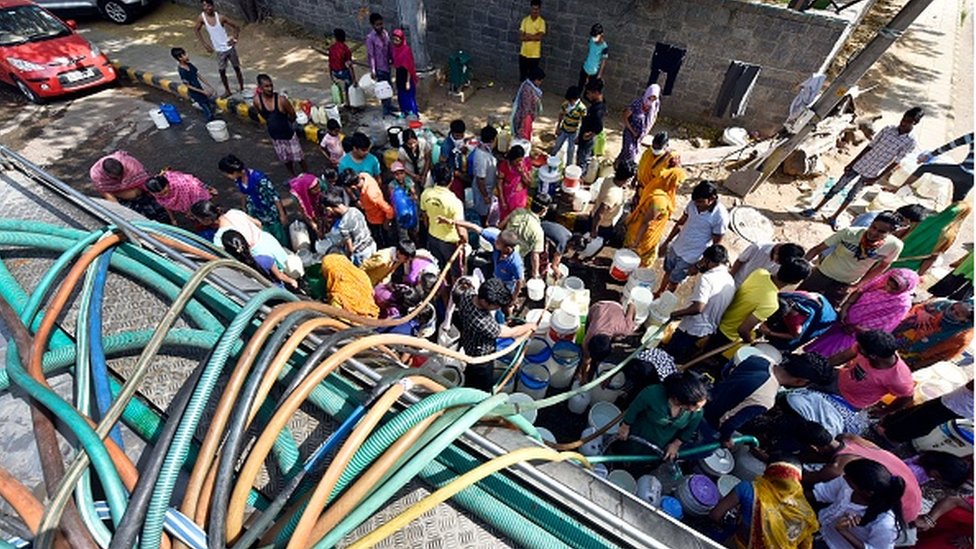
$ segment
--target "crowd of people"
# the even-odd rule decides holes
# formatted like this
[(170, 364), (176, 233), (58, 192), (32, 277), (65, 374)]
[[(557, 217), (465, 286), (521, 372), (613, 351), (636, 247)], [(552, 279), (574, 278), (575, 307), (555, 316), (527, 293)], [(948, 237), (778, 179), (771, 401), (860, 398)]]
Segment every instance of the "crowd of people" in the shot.
[[(365, 318), (400, 318), (435, 296), (419, 315), (391, 330), (433, 340), (441, 327), (456, 327), (461, 348), (469, 357), (495, 353), (499, 340), (537, 332), (538, 325), (517, 320), (526, 297), (529, 280), (566, 277), (562, 266), (596, 268), (590, 258), (602, 247), (631, 249), (660, 276), (655, 297), (690, 286), (688, 297), (670, 314), (674, 327), (659, 348), (644, 349), (627, 371), (626, 412), (611, 451), (630, 455), (655, 448), (672, 461), (684, 444), (715, 440), (731, 448), (736, 434), (754, 435), (762, 442), (755, 454), (769, 463), (764, 476), (742, 483), (714, 508), (711, 517), (743, 547), (890, 548), (912, 525), (920, 532), (917, 547), (972, 546), (972, 497), (949, 496), (923, 514), (921, 485), (933, 479), (957, 490), (971, 477), (972, 459), (926, 451), (904, 462), (905, 444), (953, 419), (973, 419), (973, 381), (939, 397), (917, 403), (912, 372), (963, 355), (973, 337), (973, 251), (952, 265), (953, 272), (926, 289), (921, 278), (952, 245), (972, 208), (966, 198), (972, 186), (973, 135), (919, 155), (919, 171), (947, 177), (953, 182), (952, 204), (936, 213), (915, 204), (889, 211), (863, 213), (842, 229), (838, 217), (867, 185), (880, 184), (918, 144), (910, 132), (923, 115), (921, 107), (907, 110), (899, 124), (882, 129), (849, 165), (821, 202), (801, 215), (812, 217), (850, 185), (841, 207), (826, 220), (836, 231), (822, 242), (755, 242), (736, 255), (723, 243), (731, 219), (714, 180), (692, 184), (665, 132), (652, 132), (660, 107), (661, 88), (654, 81), (622, 111), (623, 144), (588, 211), (565, 227), (562, 190), (539, 184), (533, 148), (516, 144), (499, 151), (501, 131), (530, 142), (538, 136), (543, 78), (540, 44), (547, 32), (537, 0), (520, 26), (519, 84), (508, 127), (483, 126), (473, 136), (462, 119), (451, 122), (448, 134), (435, 145), (406, 129), (394, 159), (379, 152), (363, 132), (344, 136), (338, 121), (330, 121), (320, 147), (328, 167), (319, 175), (309, 174), (294, 130), (295, 112), (290, 102), (275, 93), (270, 77), (261, 74), (254, 105), (266, 119), (276, 153), (294, 176), (287, 184), (295, 210), (290, 217), (275, 182), (232, 154), (219, 160), (217, 169), (236, 185), (241, 208), (218, 207), (215, 190), (192, 175), (167, 169), (154, 176), (135, 158), (121, 150), (99, 160), (90, 172), (99, 193), (153, 220), (191, 228), (271, 280), (302, 294), (314, 294), (311, 279), (318, 278), (320, 299)], [(605, 132), (603, 69), (609, 53), (602, 25), (594, 24), (579, 79), (562, 97), (551, 154), (586, 171)], [(636, 307), (625, 300), (593, 302), (588, 312), (577, 379), (592, 380), (597, 365), (617, 355), (628, 338), (645, 335), (635, 319)], [(377, 81), (397, 80), (399, 110), (416, 115), (416, 70), (402, 31), (385, 32), (382, 15), (372, 14), (366, 42), (370, 71)], [(343, 30), (337, 28), (330, 58), (331, 77), (351, 85), (356, 76)], [(465, 368), (467, 386), (491, 390), (495, 381), (491, 364)], [(210, 28), (221, 23), (205, 0), (202, 20), (217, 47), (234, 41)], [(948, 150), (968, 144), (969, 156), (962, 164), (927, 163)], [(730, 360), (740, 347), (763, 341), (782, 354), (758, 353)], [(300, 251), (321, 256), (304, 274), (290, 257)], [(289, 236), (295, 223), (309, 237), (303, 251)], [(196, 76), (183, 51), (173, 51), (183, 69)], [(382, 100), (383, 113), (394, 112), (392, 99)]]

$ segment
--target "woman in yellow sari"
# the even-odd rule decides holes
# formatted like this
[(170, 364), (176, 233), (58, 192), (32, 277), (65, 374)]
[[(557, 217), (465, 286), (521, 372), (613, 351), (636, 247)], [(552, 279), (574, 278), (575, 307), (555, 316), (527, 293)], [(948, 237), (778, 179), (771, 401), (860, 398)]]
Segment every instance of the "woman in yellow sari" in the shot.
[(679, 167), (677, 156), (671, 156), (667, 167), (650, 181), (642, 186), (637, 205), (627, 219), (627, 231), (625, 239), (625, 246), (635, 251), (641, 258), (641, 267), (650, 267), (656, 259), (658, 254), (658, 245), (664, 233), (671, 214), (676, 209), (676, 197), (677, 189), (686, 177), (684, 170)]
[(717, 523), (724, 524), (727, 513), (735, 508), (739, 509), (737, 527), (735, 537), (736, 547), (740, 549), (808, 549), (812, 547), (813, 538), (819, 527), (816, 513), (805, 498), (801, 482), (802, 472), (797, 462), (778, 461), (768, 465), (763, 475), (752, 482), (740, 482), (734, 490), (720, 500), (710, 513), (710, 518)]
[(669, 161), (675, 155), (668, 148), (668, 142), (669, 138), (667, 132), (662, 132), (655, 135), (652, 142), (652, 146), (644, 151), (639, 160), (636, 173), (639, 187), (643, 188), (653, 183), (653, 180), (659, 176), (661, 172), (669, 167)]
[(346, 256), (339, 254), (329, 254), (322, 259), (322, 276), (325, 282), (326, 302), (331, 305), (359, 315), (376, 318), (379, 314), (379, 309), (373, 297), (373, 287), (366, 272), (355, 266)]

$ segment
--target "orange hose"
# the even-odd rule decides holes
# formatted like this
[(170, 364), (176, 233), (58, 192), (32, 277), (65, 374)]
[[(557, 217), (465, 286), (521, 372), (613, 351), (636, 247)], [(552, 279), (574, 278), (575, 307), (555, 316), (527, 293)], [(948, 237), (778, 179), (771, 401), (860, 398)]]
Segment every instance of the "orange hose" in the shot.
[(0, 495), (14, 510), (23, 520), (31, 532), (36, 535), (44, 510), (43, 506), (25, 486), (0, 465)]

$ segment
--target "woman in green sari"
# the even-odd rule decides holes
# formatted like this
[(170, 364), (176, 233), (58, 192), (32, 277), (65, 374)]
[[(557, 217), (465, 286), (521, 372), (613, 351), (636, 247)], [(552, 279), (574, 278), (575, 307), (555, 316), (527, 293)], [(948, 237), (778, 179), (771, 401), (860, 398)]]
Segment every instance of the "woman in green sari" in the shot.
[(890, 268), (905, 268), (916, 271), (920, 275), (924, 275), (942, 253), (948, 250), (953, 244), (964, 221), (971, 211), (971, 206), (965, 202), (958, 202), (951, 205), (943, 211), (927, 218), (920, 222), (903, 240), (904, 246), (898, 260), (892, 264)]

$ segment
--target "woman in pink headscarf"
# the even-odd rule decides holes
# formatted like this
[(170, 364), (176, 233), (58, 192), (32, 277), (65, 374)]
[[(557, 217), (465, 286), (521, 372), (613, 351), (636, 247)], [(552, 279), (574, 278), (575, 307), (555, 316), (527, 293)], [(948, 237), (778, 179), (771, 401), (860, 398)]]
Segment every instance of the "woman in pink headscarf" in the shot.
[(146, 189), (151, 193), (159, 204), (169, 212), (172, 221), (175, 225), (175, 218), (173, 214), (177, 212), (190, 216), (191, 207), (196, 203), (207, 201), (216, 196), (217, 191), (192, 175), (172, 170), (166, 170), (146, 181)]
[(828, 357), (850, 348), (856, 341), (857, 332), (879, 330), (890, 332), (896, 328), (911, 308), (914, 291), (919, 282), (919, 276), (913, 271), (906, 269), (892, 269), (873, 279), (852, 294), (840, 311), (838, 322), (810, 344), (805, 347), (805, 352), (815, 352)]
[(404, 30), (396, 28), (392, 33), (392, 62), (397, 90), (399, 107), (403, 115), (411, 114), (419, 117), (419, 110), (416, 100), (416, 93), (417, 75), (414, 56), (410, 47), (406, 42)]
[(614, 164), (619, 166), (626, 162), (634, 162), (637, 156), (639, 144), (643, 138), (651, 129), (656, 121), (660, 107), (660, 85), (652, 84), (645, 91), (642, 97), (633, 101), (624, 111), (624, 127), (622, 148)]
[(329, 228), (326, 224), (326, 215), (320, 201), (321, 195), (321, 188), (318, 178), (312, 174), (305, 173), (289, 181), (290, 192), (295, 198), (299, 206), (299, 210), (304, 220), (316, 234), (318, 238), (322, 238)]

